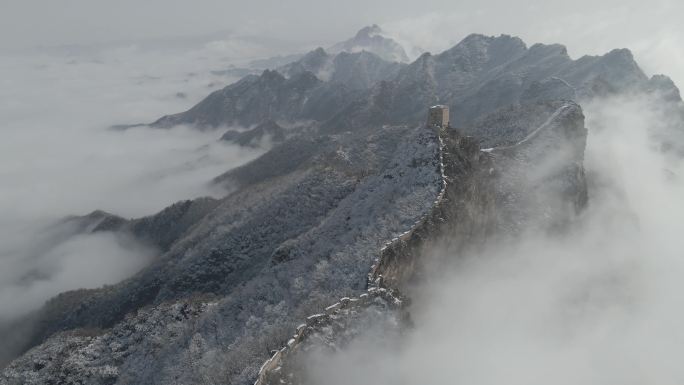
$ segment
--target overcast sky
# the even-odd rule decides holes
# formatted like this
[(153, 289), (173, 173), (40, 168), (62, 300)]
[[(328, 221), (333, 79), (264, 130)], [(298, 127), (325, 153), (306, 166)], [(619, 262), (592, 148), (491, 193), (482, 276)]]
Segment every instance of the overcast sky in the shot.
[(571, 55), (596, 54), (618, 47), (631, 48), (648, 73), (666, 72), (683, 82), (684, 55), (680, 52), (684, 44), (684, 28), (678, 20), (684, 12), (684, 3), (676, 0), (637, 1), (633, 0), (586, 0), (564, 1), (532, 0), (515, 2), (506, 0), (432, 0), (412, 1), (390, 0), (356, 0), (334, 1), (308, 0), (259, 0), (247, 1), (225, 0), (117, 0), (0, 0), (0, 50), (49, 45), (76, 44), (127, 41), (185, 36), (222, 36), (218, 32), (267, 37), (313, 44), (322, 44), (346, 38), (365, 25), (376, 23), (404, 39), (404, 43), (420, 45), (423, 49), (437, 51), (457, 42), (471, 31), (495, 35), (503, 33), (521, 36), (528, 42), (563, 43), (569, 47)]
[[(151, 214), (174, 201), (208, 194), (205, 181), (259, 154), (224, 149), (214, 136), (182, 130), (173, 132), (128, 131), (125, 135), (101, 129), (111, 124), (149, 122), (162, 115), (185, 110), (210, 92), (235, 80), (211, 72), (246, 58), (292, 52), (292, 47), (311, 48), (318, 44), (325, 46), (352, 36), (361, 27), (376, 23), (414, 54), (422, 50), (437, 52), (448, 48), (470, 33), (519, 35), (530, 45), (537, 42), (565, 44), (574, 58), (587, 54), (602, 54), (614, 48), (630, 48), (647, 74), (667, 73), (680, 85), (684, 84), (684, 27), (680, 20), (684, 12), (683, 0), (530, 0), (514, 2), (510, 0), (161, 0), (0, 0), (0, 57), (0, 75), (0, 178), (0, 289), (0, 308), (13, 315), (29, 310), (59, 291), (80, 287), (93, 287), (120, 279), (140, 267), (140, 251), (123, 249), (111, 238), (88, 238), (62, 244), (26, 264), (22, 247), (34, 244), (35, 236), (16, 223), (44, 224), (44, 217), (84, 214), (99, 207), (129, 217)], [(75, 58), (42, 52), (38, 47), (109, 44), (105, 50)], [(26, 282), (15, 282), (46, 261), (55, 274), (27, 288)], [(647, 206), (644, 212), (667, 215), (678, 221), (684, 216), (684, 208), (678, 206), (677, 217), (666, 205), (676, 200), (659, 198), (643, 200), (663, 206), (660, 211)], [(185, 52), (159, 52), (140, 43), (157, 39), (184, 44)], [(669, 243), (656, 238), (649, 246), (674, 245), (673, 252), (679, 253), (680, 228), (670, 222), (664, 222), (673, 233)], [(666, 296), (680, 292), (664, 286), (680, 281), (678, 276), (663, 282), (663, 298), (675, 300), (676, 321), (684, 319), (679, 299)], [(636, 116), (619, 114), (618, 129), (644, 115), (640, 106), (616, 109), (637, 112)], [(630, 178), (641, 187), (657, 185)], [(636, 169), (626, 161), (623, 168), (631, 173)], [(83, 255), (98, 257), (84, 264)], [(11, 55), (27, 48), (29, 55)], [(97, 274), (91, 264), (103, 264)], [(626, 160), (638, 161), (630, 152)], [(681, 197), (680, 187), (673, 196)]]
[[(5, 46), (48, 44), (60, 44), (211, 33), (220, 30), (230, 30), (245, 34), (274, 35), (289, 39), (335, 39), (340, 38), (369, 23), (387, 23), (405, 19), (419, 19), (426, 14), (440, 14), (444, 16), (464, 15), (459, 25), (451, 25), (454, 30), (460, 32), (463, 26), (479, 31), (502, 29), (499, 33), (514, 33), (542, 28), (539, 34), (563, 36), (564, 32), (575, 33), (579, 27), (594, 30), (605, 25), (617, 24), (614, 34), (646, 33), (667, 23), (668, 19), (675, 25), (682, 6), (673, 0), (635, 1), (631, 0), (569, 1), (532, 0), (515, 2), (506, 0), (427, 0), (419, 1), (385, 0), (357, 0), (335, 1), (307, 0), (259, 0), (247, 1), (225, 0), (120, 0), (115, 2), (102, 0), (1, 0), (2, 10), (0, 14), (0, 42)], [(556, 24), (562, 20), (572, 24)], [(600, 21), (595, 18), (596, 13), (601, 15)]]

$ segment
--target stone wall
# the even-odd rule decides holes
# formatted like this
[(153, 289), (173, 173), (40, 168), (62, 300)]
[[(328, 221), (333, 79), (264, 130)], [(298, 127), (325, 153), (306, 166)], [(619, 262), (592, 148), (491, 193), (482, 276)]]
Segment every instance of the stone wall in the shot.
[(309, 337), (330, 326), (337, 316), (343, 316), (352, 312), (362, 310), (380, 300), (393, 310), (399, 311), (404, 318), (409, 316), (405, 311), (406, 299), (401, 297), (398, 291), (375, 287), (371, 287), (363, 294), (356, 298), (350, 298), (346, 297), (325, 309), (323, 313), (315, 314), (307, 317), (305, 322), (297, 327), (294, 334), (284, 347), (274, 353), (272, 357), (263, 364), (259, 371), (255, 385), (279, 385), (291, 383), (291, 371), (284, 369), (289, 360), (293, 358), (300, 350)]
[(481, 151), (479, 145), (473, 138), (459, 135), (455, 130), (440, 129), (440, 164), (443, 181), (442, 188), (431, 209), (410, 230), (388, 243), (381, 251), (380, 257), (369, 275), (369, 282), (378, 282), (383, 286), (404, 290), (413, 281), (420, 280), (426, 268), (425, 264), (431, 251), (428, 247), (439, 246), (457, 253), (462, 252), (468, 245), (476, 245), (490, 233), (494, 225), (494, 195), (491, 185), (491, 155)]
[[(501, 213), (506, 213), (509, 206), (524, 206), (525, 202), (519, 199), (511, 199), (511, 192), (506, 185), (507, 177), (500, 174), (515, 166), (525, 171), (530, 165), (517, 159), (529, 151), (533, 139), (536, 159), (544, 159), (543, 152), (548, 152), (548, 143), (559, 145), (565, 142), (577, 147), (578, 151), (565, 160), (571, 168), (582, 163), (584, 142), (586, 135), (580, 110), (578, 114), (572, 106), (563, 108), (527, 138), (516, 145), (505, 148), (483, 150), (474, 138), (460, 135), (457, 130), (440, 128), (438, 137), (440, 142), (439, 165), (442, 178), (442, 187), (430, 210), (407, 231), (387, 243), (381, 250), (368, 275), (368, 291), (357, 298), (344, 298), (325, 309), (323, 313), (310, 316), (305, 323), (298, 327), (294, 336), (287, 344), (262, 366), (255, 385), (282, 384), (292, 384), (290, 369), (283, 371), (283, 364), (288, 357), (299, 350), (308, 337), (328, 326), (339, 313), (351, 309), (359, 309), (372, 304), (374, 298), (381, 298), (402, 314), (399, 318), (409, 318), (407, 310), (408, 299), (400, 294), (408, 291), (412, 282), (425, 280), (430, 261), (436, 261), (439, 267), (439, 256), (431, 255), (432, 247), (444, 251), (447, 256), (457, 256), (491, 241), (494, 237), (510, 232), (511, 224), (521, 223), (518, 216), (504, 217)], [(574, 192), (560, 191), (560, 198), (569, 202), (581, 198), (586, 192), (586, 184), (582, 174), (569, 181), (575, 187)], [(566, 180), (566, 171), (562, 171), (549, 176), (555, 179)], [(562, 219), (574, 213), (556, 213)], [(550, 135), (562, 131), (562, 136)]]
[[(401, 269), (397, 269), (397, 262), (409, 260), (409, 255), (418, 249), (414, 247), (433, 230), (435, 218), (439, 216), (446, 192), (447, 180), (445, 170), (443, 153), (445, 149), (445, 140), (446, 130), (441, 128), (438, 136), (440, 141), (439, 160), (440, 173), (442, 177), (442, 187), (430, 210), (406, 232), (388, 242), (380, 251), (379, 256), (368, 275), (368, 291), (356, 298), (343, 298), (338, 302), (326, 308), (323, 313), (313, 315), (307, 318), (305, 323), (299, 326), (292, 337), (283, 348), (276, 352), (260, 369), (255, 385), (263, 385), (289, 383), (283, 374), (283, 364), (288, 357), (297, 352), (309, 336), (330, 324), (334, 316), (340, 312), (344, 311), (361, 309), (372, 304), (374, 299), (379, 298), (396, 310), (404, 312), (408, 301), (394, 285), (399, 281), (399, 276), (407, 275), (413, 264)], [(384, 281), (385, 276), (391, 278)], [(403, 258), (396, 258), (401, 254)], [(412, 256), (411, 261), (417, 259)], [(395, 268), (391, 271), (388, 267)], [(403, 316), (408, 318), (408, 313)]]

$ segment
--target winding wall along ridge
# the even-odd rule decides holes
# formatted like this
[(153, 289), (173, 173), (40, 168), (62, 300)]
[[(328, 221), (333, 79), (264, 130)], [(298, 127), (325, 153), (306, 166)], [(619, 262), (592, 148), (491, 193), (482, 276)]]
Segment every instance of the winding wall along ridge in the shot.
[(312, 334), (318, 329), (327, 325), (332, 321), (331, 316), (341, 310), (366, 307), (371, 305), (374, 299), (380, 297), (392, 307), (401, 309), (407, 304), (407, 300), (401, 295), (397, 288), (388, 289), (383, 281), (383, 276), (380, 268), (383, 264), (384, 258), (389, 258), (392, 254), (387, 251), (401, 249), (416, 233), (416, 229), (423, 227), (439, 212), (438, 207), (442, 204), (446, 191), (447, 182), (443, 157), (444, 145), (443, 134), (440, 130), (437, 134), (439, 145), (438, 153), (439, 159), (438, 165), (441, 178), (440, 192), (430, 209), (408, 230), (390, 241), (380, 250), (380, 255), (372, 266), (368, 275), (367, 291), (356, 298), (345, 297), (336, 303), (326, 308), (324, 312), (307, 317), (306, 322), (297, 327), (295, 333), (285, 346), (275, 353), (261, 367), (254, 385), (268, 385), (272, 379), (277, 377), (283, 362), (287, 355), (297, 350), (299, 346)]
[(496, 202), (496, 188), (492, 185), (496, 180), (495, 152), (513, 150), (526, 144), (545, 130), (552, 129), (561, 116), (574, 111), (572, 104), (566, 103), (556, 110), (548, 120), (517, 144), (482, 150), (474, 138), (460, 135), (455, 129), (439, 129), (437, 133), (439, 144), (439, 169), (441, 176), (441, 189), (430, 209), (409, 229), (383, 246), (367, 277), (368, 291), (357, 298), (344, 298), (325, 309), (325, 312), (308, 317), (305, 324), (300, 325), (292, 339), (262, 366), (255, 385), (269, 385), (273, 379), (277, 379), (283, 360), (319, 328), (327, 326), (332, 322), (331, 316), (344, 309), (368, 307), (373, 302), (373, 298), (382, 297), (389, 305), (403, 310), (409, 302), (399, 291), (415, 279), (419, 279), (425, 256), (426, 246), (441, 242), (450, 253), (459, 254), (471, 247), (477, 247), (479, 242), (485, 242), (497, 229)]

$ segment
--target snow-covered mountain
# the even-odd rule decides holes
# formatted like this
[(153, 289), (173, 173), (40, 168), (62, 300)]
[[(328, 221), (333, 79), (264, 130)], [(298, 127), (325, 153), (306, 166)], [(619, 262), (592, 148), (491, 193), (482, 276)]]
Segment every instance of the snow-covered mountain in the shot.
[(188, 111), (163, 117), (153, 126), (166, 127), (183, 123), (208, 128), (235, 124), (245, 126), (255, 125), (266, 119), (289, 122), (307, 120), (332, 129), (349, 129), (375, 124), (417, 124), (423, 120), (425, 106), (440, 103), (450, 106), (452, 125), (464, 127), (490, 112), (508, 105), (555, 99), (584, 100), (594, 97), (627, 92), (660, 92), (675, 102), (682, 101), (670, 79), (660, 74), (649, 79), (639, 67), (628, 50), (614, 50), (602, 56), (585, 56), (573, 61), (564, 46), (536, 44), (528, 48), (521, 39), (505, 35), (494, 37), (473, 34), (452, 48), (437, 55), (426, 53), (408, 65), (389, 62), (369, 52), (331, 55), (322, 49), (312, 51), (296, 62), (246, 78), (212, 94)]
[[(0, 333), (16, 358), (0, 374), (0, 384), (84, 383), (93, 384), (252, 384), (262, 364), (287, 343), (298, 324), (344, 297), (356, 297), (366, 292), (369, 272), (382, 275), (393, 289), (421, 276), (421, 247), (447, 233), (454, 249), (462, 250), (495, 237), (505, 237), (538, 225), (540, 231), (563, 228), (586, 206), (588, 197), (583, 165), (586, 130), (580, 102), (602, 95), (632, 93), (655, 94), (674, 109), (682, 109), (678, 91), (666, 77), (646, 77), (627, 50), (573, 60), (561, 45), (527, 45), (517, 37), (471, 35), (449, 50), (435, 55), (427, 53), (410, 64), (402, 64), (398, 48), (372, 27), (330, 50), (317, 49), (289, 64), (246, 77), (210, 95), (188, 111), (160, 118), (151, 126), (161, 128), (187, 123), (206, 130), (238, 125), (249, 131), (228, 131), (223, 139), (247, 145), (271, 136), (273, 148), (254, 161), (216, 177), (213, 183), (231, 182), (238, 189), (221, 199), (201, 199), (178, 203), (153, 216), (131, 220), (100, 212), (76, 219), (88, 231), (112, 231), (133, 236), (158, 247), (163, 252), (140, 273), (116, 285), (59, 294), (36, 313)], [(428, 106), (438, 103), (449, 105), (453, 129), (439, 130), (424, 126)], [(536, 168), (553, 158), (555, 167)]]

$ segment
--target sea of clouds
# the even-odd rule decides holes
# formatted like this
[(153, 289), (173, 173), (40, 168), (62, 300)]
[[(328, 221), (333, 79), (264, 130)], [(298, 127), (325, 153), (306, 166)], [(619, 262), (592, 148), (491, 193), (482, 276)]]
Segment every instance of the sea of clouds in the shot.
[(11, 320), (39, 307), (44, 301), (62, 291), (116, 283), (144, 267), (158, 252), (132, 240), (106, 233), (76, 236), (56, 223), (69, 215), (84, 215), (96, 210), (104, 210), (130, 219), (150, 215), (179, 200), (208, 196), (220, 197), (227, 192), (208, 183), (212, 178), (261, 154), (266, 149), (245, 149), (218, 141), (224, 130), (200, 132), (188, 126), (164, 130), (141, 127), (123, 131), (110, 129), (111, 125), (150, 122), (163, 115), (186, 110), (209, 93), (236, 80), (219, 72), (268, 50), (249, 42), (218, 40), (184, 47), (119, 44), (62, 47), (1, 54), (0, 75), (0, 219), (0, 321)]

